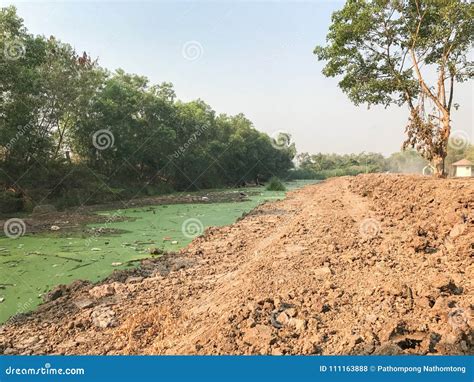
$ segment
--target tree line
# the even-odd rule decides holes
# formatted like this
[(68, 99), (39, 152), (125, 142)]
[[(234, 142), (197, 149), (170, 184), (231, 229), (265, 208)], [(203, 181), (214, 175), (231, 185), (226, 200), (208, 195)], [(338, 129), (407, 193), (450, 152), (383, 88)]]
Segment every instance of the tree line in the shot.
[[(387, 157), (377, 153), (338, 154), (332, 153), (328, 154), (322, 153), (313, 154), (301, 153), (296, 156), (297, 165), (295, 169), (290, 170), (289, 175), (291, 179), (319, 179), (321, 180), (336, 176), (355, 175), (365, 173), (378, 173), (382, 172), (397, 173), (405, 173), (422, 174), (424, 168), (429, 173), (435, 170), (432, 168), (425, 168), (431, 163), (415, 150), (409, 149), (393, 153)], [(445, 174), (454, 175), (454, 171), (452, 163), (464, 158), (474, 162), (474, 145), (468, 143), (464, 141), (456, 141), (453, 137), (447, 148), (447, 155), (445, 161)]]
[(52, 37), (36, 36), (29, 33), (13, 6), (0, 11), (0, 162), (1, 207), (4, 213), (8, 210), (29, 209), (34, 204), (53, 201), (61, 206), (101, 202), (143, 193), (161, 193), (176, 190), (192, 190), (224, 186), (236, 186), (250, 182), (261, 182), (273, 176), (284, 176), (293, 165), (292, 160), (295, 154), (294, 144), (284, 144), (255, 129), (251, 121), (242, 114), (232, 116), (217, 113), (201, 99), (189, 102), (178, 101), (172, 83), (151, 84), (146, 77), (119, 70), (111, 72), (100, 66), (98, 62), (85, 53), (79, 55), (70, 45)]

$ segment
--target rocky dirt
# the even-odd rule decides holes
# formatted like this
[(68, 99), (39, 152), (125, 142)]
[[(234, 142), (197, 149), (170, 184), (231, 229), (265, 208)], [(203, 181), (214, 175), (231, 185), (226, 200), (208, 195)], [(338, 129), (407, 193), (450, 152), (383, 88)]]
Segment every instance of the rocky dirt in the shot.
[(57, 289), (46, 296), (47, 302), (32, 314), (16, 316), (0, 328), (0, 354), (369, 354), (472, 354), (474, 349), (473, 325), (474, 179), (454, 179), (444, 180), (402, 175), (363, 175), (333, 179), (289, 193), (287, 199), (262, 205), (231, 226), (209, 229), (180, 253), (167, 255), (158, 260), (145, 260), (138, 270), (117, 273), (101, 284), (78, 282)]

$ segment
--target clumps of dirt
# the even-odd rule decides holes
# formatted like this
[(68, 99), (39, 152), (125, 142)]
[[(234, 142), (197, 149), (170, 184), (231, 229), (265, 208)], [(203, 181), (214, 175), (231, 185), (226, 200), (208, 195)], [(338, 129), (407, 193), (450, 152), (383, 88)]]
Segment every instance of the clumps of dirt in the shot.
[(474, 350), (474, 339), (472, 315), (474, 306), (472, 283), (474, 267), (474, 182), (470, 179), (441, 180), (407, 175), (365, 175), (333, 179), (289, 193), (286, 199), (264, 204), (231, 226), (208, 229), (180, 253), (143, 261), (137, 270), (116, 272), (103, 283), (95, 285), (87, 283), (74, 287), (68, 286), (58, 297), (43, 305), (34, 313), (10, 321), (0, 328), (0, 352), (7, 354), (397, 354), (471, 354)]

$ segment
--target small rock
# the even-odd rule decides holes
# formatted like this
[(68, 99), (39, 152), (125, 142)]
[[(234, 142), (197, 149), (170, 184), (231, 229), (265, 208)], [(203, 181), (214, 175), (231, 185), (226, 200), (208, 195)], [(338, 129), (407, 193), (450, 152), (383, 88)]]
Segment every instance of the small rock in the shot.
[(43, 298), (44, 302), (50, 302), (55, 300), (61, 297), (67, 293), (67, 286), (65, 285), (59, 285), (53, 289), (45, 294), (44, 293)]
[(93, 288), (89, 290), (89, 294), (93, 297), (97, 299), (108, 296), (114, 295), (115, 291), (114, 287), (108, 284), (104, 284), (106, 285), (100, 285)]
[(281, 312), (276, 318), (276, 320), (280, 323), (284, 325), (288, 324), (289, 318), (285, 312)]
[(140, 276), (131, 276), (126, 279), (125, 283), (129, 284), (140, 283), (144, 278)]
[(449, 234), (449, 237), (453, 238), (453, 239), (463, 234), (467, 226), (466, 224), (456, 224), (451, 230)]
[(297, 331), (301, 331), (305, 329), (306, 327), (306, 320), (294, 318), (291, 318), (288, 323), (289, 325), (294, 327)]
[(80, 309), (84, 309), (92, 307), (94, 304), (94, 302), (90, 299), (82, 299), (74, 301), (74, 305), (78, 308)]
[(314, 276), (319, 279), (327, 277), (331, 275), (331, 269), (328, 267), (322, 267), (315, 269), (313, 272)]
[(377, 315), (373, 314), (367, 314), (366, 316), (366, 320), (367, 322), (372, 324), (376, 322), (378, 318)]
[(260, 324), (256, 325), (256, 326), (246, 329), (243, 336), (243, 341), (248, 344), (252, 345), (253, 344), (257, 344), (262, 343), (269, 344), (271, 340), (272, 336), (272, 331), (271, 327)]
[(398, 355), (402, 354), (401, 348), (394, 344), (390, 343), (385, 343), (380, 346), (374, 350), (373, 355)]
[(115, 312), (111, 309), (107, 307), (99, 307), (98, 309), (94, 310), (91, 314), (92, 323), (97, 327), (101, 328), (105, 328), (110, 327), (115, 325)]
[(283, 353), (280, 348), (276, 347), (278, 348), (273, 348), (271, 352), (272, 355), (276, 356), (283, 355)]
[(288, 308), (290, 309), (286, 309), (285, 312), (289, 317), (295, 317), (297, 313), (296, 309), (294, 308)]
[(56, 225), (52, 225), (50, 228), (51, 231), (56, 231), (60, 230), (60, 227)]

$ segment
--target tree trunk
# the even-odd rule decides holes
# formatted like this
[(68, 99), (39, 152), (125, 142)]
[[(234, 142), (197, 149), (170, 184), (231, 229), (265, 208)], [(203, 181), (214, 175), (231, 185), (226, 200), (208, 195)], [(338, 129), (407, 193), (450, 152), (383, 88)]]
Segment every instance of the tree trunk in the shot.
[(445, 167), (445, 159), (447, 155), (450, 133), (451, 129), (450, 122), (450, 115), (449, 111), (443, 110), (443, 118), (441, 119), (442, 127), (439, 138), (440, 140), (435, 154), (432, 160), (432, 164), (435, 170), (433, 175), (440, 178), (446, 176)]
[(444, 157), (443, 157), (440, 155), (435, 155), (432, 160), (432, 165), (434, 169), (433, 176), (439, 178), (445, 177), (444, 176)]

